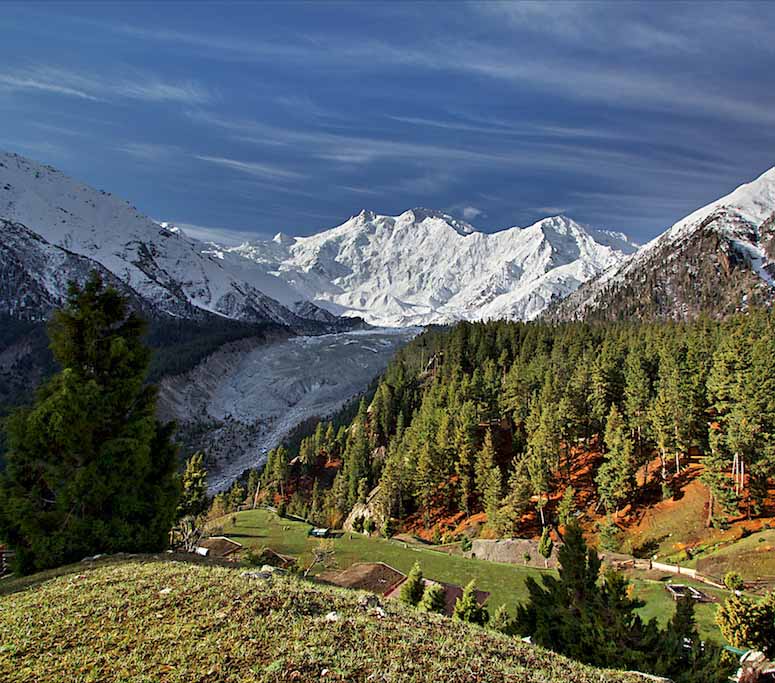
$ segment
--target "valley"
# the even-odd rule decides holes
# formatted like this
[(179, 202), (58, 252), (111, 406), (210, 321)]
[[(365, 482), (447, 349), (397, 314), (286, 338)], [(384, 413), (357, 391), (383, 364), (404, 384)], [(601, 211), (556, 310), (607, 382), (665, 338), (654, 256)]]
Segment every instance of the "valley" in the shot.
[(244, 470), (261, 466), (265, 461), (268, 450), (275, 447), (298, 425), (309, 419), (330, 416), (363, 391), (384, 369), (397, 350), (420, 332), (414, 328), (383, 329), (374, 328), (361, 331), (315, 336), (296, 336), (257, 345), (246, 339), (223, 347), (187, 373), (162, 379), (160, 390), (160, 414), (165, 419), (174, 419), (184, 433), (205, 432), (194, 445), (207, 453), (210, 466), (209, 485), (216, 492), (228, 487)]

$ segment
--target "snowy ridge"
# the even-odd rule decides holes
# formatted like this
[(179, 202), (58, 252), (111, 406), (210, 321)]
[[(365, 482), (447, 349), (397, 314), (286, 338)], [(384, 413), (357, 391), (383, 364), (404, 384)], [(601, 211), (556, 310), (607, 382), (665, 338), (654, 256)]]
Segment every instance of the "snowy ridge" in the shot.
[(637, 246), (621, 233), (589, 229), (564, 216), (548, 217), (526, 228), (514, 227), (491, 234), (479, 232), (471, 225), (440, 212), (414, 208), (397, 216), (383, 216), (366, 210), (337, 227), (309, 237), (290, 238), (280, 232), (273, 240), (247, 243), (228, 250), (265, 267), (306, 298), (338, 315), (355, 315), (381, 326), (406, 326), (467, 320), (503, 318), (527, 320), (537, 317), (552, 301), (567, 296), (582, 284), (635, 251)]
[[(721, 264), (720, 272), (729, 276), (735, 267), (737, 275), (746, 271), (755, 274), (760, 288), (775, 288), (775, 236), (772, 231), (775, 218), (775, 166), (750, 182), (740, 186), (730, 193), (686, 216), (640, 249), (583, 286), (573, 295), (559, 304), (549, 316), (564, 318), (582, 318), (591, 313), (597, 314), (612, 303), (625, 288), (639, 291), (636, 286), (651, 272), (675, 270), (687, 262), (698, 263), (701, 256), (711, 258), (710, 249), (718, 251), (713, 258)], [(718, 278), (721, 273), (693, 272), (692, 276), (697, 288), (704, 279)], [(668, 285), (667, 274), (661, 280), (657, 274), (652, 280), (663, 284), (668, 295), (675, 295), (674, 287)], [(675, 310), (671, 316), (681, 318), (687, 312)], [(667, 311), (670, 301), (661, 304)], [(772, 298), (773, 290), (762, 301)], [(714, 241), (707, 243), (710, 235), (714, 236)], [(741, 307), (745, 307), (746, 301), (740, 301)], [(738, 269), (741, 263), (745, 270)]]
[(189, 316), (200, 310), (231, 318), (250, 321), (269, 320), (284, 324), (298, 324), (301, 318), (288, 308), (304, 298), (284, 281), (232, 254), (222, 253), (169, 225), (159, 225), (122, 200), (74, 181), (55, 169), (14, 154), (0, 153), (0, 218), (15, 224), (21, 224), (51, 245), (91, 260), (110, 272), (159, 310), (172, 315)]

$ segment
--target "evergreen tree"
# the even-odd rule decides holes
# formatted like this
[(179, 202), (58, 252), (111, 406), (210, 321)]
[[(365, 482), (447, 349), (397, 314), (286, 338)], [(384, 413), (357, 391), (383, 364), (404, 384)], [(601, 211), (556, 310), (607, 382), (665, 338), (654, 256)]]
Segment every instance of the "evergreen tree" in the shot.
[(634, 483), (635, 467), (632, 451), (632, 443), (617, 407), (613, 405), (610, 410), (606, 424), (605, 441), (607, 450), (605, 462), (600, 467), (596, 476), (599, 496), (608, 512), (616, 512), (631, 495)]
[(575, 502), (575, 490), (569, 485), (565, 490), (558, 507), (558, 520), (561, 525), (567, 527), (575, 518), (576, 507)]
[(96, 553), (159, 551), (166, 545), (181, 490), (176, 477), (176, 452), (171, 440), (172, 426), (159, 423), (155, 418), (156, 388), (144, 383), (151, 353), (141, 341), (146, 325), (136, 314), (129, 312), (125, 300), (95, 274), (82, 288), (71, 283), (65, 308), (55, 313), (49, 328), (52, 353), (62, 369), (39, 388), (34, 405), (17, 410), (8, 420), (8, 449), (6, 469), (0, 483), (0, 534), (17, 552), (18, 569), (27, 572), (71, 562)]
[(755, 601), (743, 595), (731, 595), (724, 604), (718, 607), (716, 615), (716, 622), (726, 640), (735, 647), (760, 650), (771, 655), (775, 654), (775, 592), (771, 592), (762, 601)]
[(185, 469), (182, 478), (182, 489), (180, 499), (176, 511), (176, 517), (180, 519), (186, 516), (197, 516), (205, 512), (209, 503), (207, 493), (207, 473), (203, 463), (203, 453), (200, 451), (195, 453), (187, 460)]
[(650, 379), (646, 370), (644, 360), (639, 350), (635, 348), (628, 354), (625, 364), (625, 375), (624, 401), (628, 424), (634, 444), (634, 450), (636, 465), (646, 465), (643, 484), (648, 484), (648, 464), (650, 457), (650, 452), (647, 446), (650, 428), (649, 411), (651, 400), (651, 392)]
[(488, 429), (485, 435), (484, 443), (477, 457), (476, 468), (476, 483), (482, 499), (484, 509), (488, 516), (488, 521), (495, 520), (501, 496), (502, 479), (500, 469), (495, 462), (495, 451), (492, 439), (492, 432)]
[(477, 601), (475, 580), (471, 580), (464, 589), (463, 593), (457, 600), (454, 607), (453, 618), (458, 620), (483, 626), (489, 621), (489, 615), (487, 609)]
[(456, 469), (459, 484), (460, 506), (468, 518), (471, 508), (471, 502), (475, 487), (474, 464), (476, 449), (476, 430), (477, 426), (475, 406), (471, 401), (467, 401), (462, 404), (459, 412), (455, 432), (455, 448), (457, 459)]
[(418, 605), (420, 611), (443, 614), (446, 608), (445, 595), (445, 590), (441, 585), (435, 582), (429, 582), (425, 588), (422, 598)]
[(545, 566), (546, 568), (548, 565), (548, 560), (552, 553), (554, 546), (548, 527), (544, 527), (539, 543), (538, 550), (539, 554), (544, 558)]
[(399, 598), (402, 602), (413, 606), (417, 606), (422, 598), (425, 591), (425, 586), (422, 571), (419, 563), (415, 562), (409, 574), (400, 589)]

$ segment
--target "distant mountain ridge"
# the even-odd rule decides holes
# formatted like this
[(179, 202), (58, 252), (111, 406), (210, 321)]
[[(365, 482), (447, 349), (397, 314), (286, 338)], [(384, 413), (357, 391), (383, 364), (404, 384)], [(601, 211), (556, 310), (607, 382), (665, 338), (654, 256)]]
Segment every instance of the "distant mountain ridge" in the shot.
[[(3, 290), (0, 294), (0, 313), (28, 319), (44, 319), (53, 307), (62, 304), (68, 280), (82, 281), (90, 271), (96, 269), (130, 295), (140, 299), (150, 312), (161, 315), (199, 319), (212, 315), (248, 322), (268, 321), (303, 329), (309, 320), (314, 324), (334, 322), (335, 318), (304, 301), (280, 279), (234, 255), (213, 252), (212, 248), (172, 227), (159, 225), (124, 201), (73, 180), (53, 168), (14, 154), (0, 153), (0, 270), (3, 274)], [(297, 306), (304, 310), (302, 316), (295, 311)]]
[(703, 314), (720, 317), (755, 306), (771, 306), (775, 298), (775, 167), (754, 180), (739, 187), (729, 194), (690, 214), (616, 266), (612, 267), (548, 310), (545, 317), (555, 320), (691, 319)]
[(364, 210), (341, 225), (308, 237), (289, 237), (279, 232), (273, 240), (250, 242), (224, 251), (243, 257), (268, 269), (307, 299), (337, 315), (357, 315), (376, 325), (400, 326), (502, 318), (528, 320), (539, 316), (552, 301), (566, 297), (583, 283), (621, 261), (638, 247), (623, 234), (586, 227), (565, 216), (548, 217), (526, 228), (514, 227), (490, 234), (477, 231), (472, 225), (437, 211), (417, 207), (396, 216), (380, 215)]

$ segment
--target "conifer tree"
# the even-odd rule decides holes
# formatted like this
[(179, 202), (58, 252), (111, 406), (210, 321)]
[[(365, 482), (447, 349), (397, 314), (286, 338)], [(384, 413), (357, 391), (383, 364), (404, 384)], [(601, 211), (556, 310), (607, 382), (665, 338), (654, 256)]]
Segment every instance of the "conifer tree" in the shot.
[(548, 560), (552, 553), (554, 546), (548, 527), (544, 527), (539, 543), (538, 550), (539, 554), (544, 558), (545, 567), (548, 567)]
[(616, 512), (623, 503), (630, 497), (634, 481), (634, 462), (632, 452), (632, 444), (618, 409), (613, 405), (608, 416), (606, 425), (605, 440), (607, 450), (605, 462), (600, 467), (596, 476), (599, 496), (608, 512)]
[(775, 592), (771, 592), (762, 601), (755, 601), (743, 595), (731, 595), (724, 604), (718, 607), (716, 615), (716, 622), (726, 640), (735, 647), (761, 650), (771, 655), (775, 654)]
[(176, 517), (179, 519), (186, 516), (197, 516), (205, 512), (208, 506), (207, 485), (207, 473), (203, 463), (203, 453), (199, 450), (187, 460), (186, 467), (182, 476), (182, 489), (180, 499), (176, 511)]
[(172, 426), (159, 423), (155, 417), (156, 389), (144, 383), (151, 353), (142, 342), (145, 325), (116, 290), (106, 286), (95, 273), (83, 287), (71, 283), (65, 308), (55, 313), (49, 328), (52, 353), (62, 369), (38, 389), (34, 405), (17, 410), (8, 421), (8, 452), (0, 489), (0, 536), (16, 549), (18, 569), (27, 572), (71, 562), (96, 553), (157, 551), (165, 547), (178, 502), (180, 488), (176, 476), (176, 451), (171, 441)]
[(418, 562), (415, 562), (409, 574), (400, 589), (399, 598), (402, 602), (413, 606), (417, 606), (422, 598), (425, 591), (425, 585), (423, 580), (423, 576), (421, 568)]
[(488, 521), (494, 520), (496, 515), (501, 497), (502, 478), (500, 469), (495, 462), (495, 451), (492, 439), (492, 432), (488, 429), (485, 435), (484, 443), (477, 457), (476, 468), (476, 483), (481, 496), (484, 508), (488, 516)]
[(558, 520), (561, 526), (568, 526), (575, 517), (576, 508), (575, 501), (575, 491), (572, 486), (568, 486), (565, 490), (558, 506)]
[(628, 425), (634, 444), (634, 453), (637, 465), (646, 465), (644, 473), (644, 487), (648, 482), (648, 462), (650, 458), (650, 453), (647, 445), (650, 424), (649, 415), (649, 409), (651, 401), (651, 391), (650, 380), (644, 364), (644, 360), (639, 350), (635, 347), (627, 356), (625, 364), (625, 373), (624, 402)]
[(422, 598), (417, 606), (419, 610), (425, 612), (443, 614), (446, 608), (445, 595), (445, 590), (439, 583), (433, 582), (429, 582), (425, 588)]
[(453, 616), (454, 619), (483, 626), (488, 622), (489, 616), (487, 608), (479, 604), (476, 594), (476, 585), (475, 580), (471, 580), (464, 589), (463, 593), (457, 600), (454, 607)]
[(460, 506), (468, 518), (471, 508), (471, 501), (475, 488), (474, 462), (476, 453), (476, 424), (475, 406), (471, 401), (467, 401), (462, 404), (459, 412), (455, 432), (455, 448), (457, 459), (456, 469), (459, 484)]

